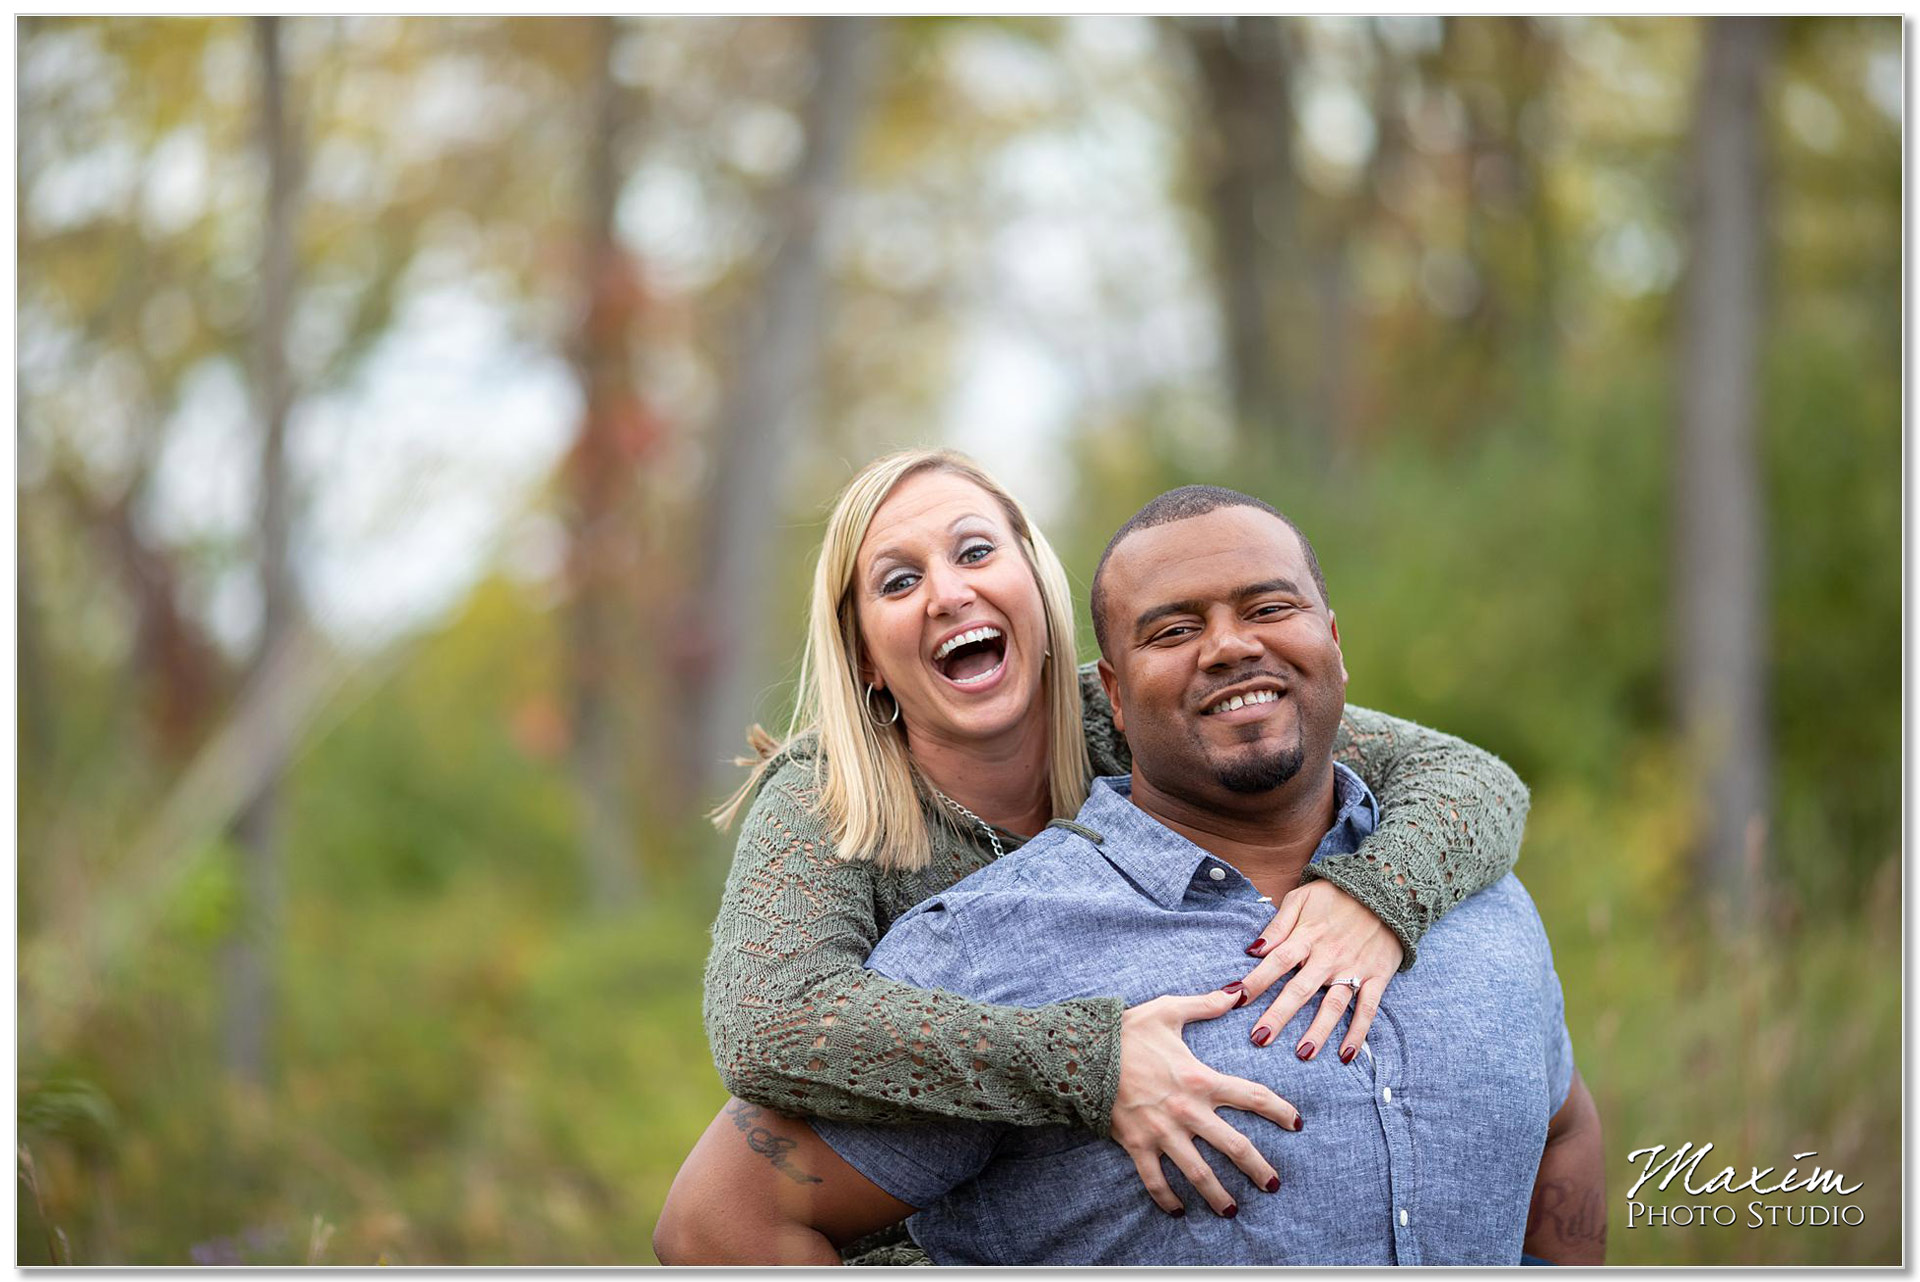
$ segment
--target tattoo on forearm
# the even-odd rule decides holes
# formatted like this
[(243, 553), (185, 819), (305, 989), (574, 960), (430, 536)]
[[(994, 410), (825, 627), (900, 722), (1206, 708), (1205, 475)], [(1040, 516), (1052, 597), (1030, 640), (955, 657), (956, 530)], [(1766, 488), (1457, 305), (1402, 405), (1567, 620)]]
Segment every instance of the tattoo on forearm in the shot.
[(1536, 1185), (1529, 1209), (1527, 1229), (1530, 1235), (1536, 1231), (1548, 1233), (1563, 1243), (1595, 1243), (1604, 1248), (1606, 1237), (1606, 1213), (1602, 1191), (1571, 1181), (1549, 1180)]
[(764, 1115), (762, 1109), (744, 1101), (734, 1100), (726, 1106), (725, 1111), (753, 1151), (766, 1157), (771, 1165), (796, 1183), (806, 1184), (823, 1183), (822, 1179), (799, 1168), (787, 1154), (797, 1146), (797, 1141), (776, 1135), (756, 1122)]

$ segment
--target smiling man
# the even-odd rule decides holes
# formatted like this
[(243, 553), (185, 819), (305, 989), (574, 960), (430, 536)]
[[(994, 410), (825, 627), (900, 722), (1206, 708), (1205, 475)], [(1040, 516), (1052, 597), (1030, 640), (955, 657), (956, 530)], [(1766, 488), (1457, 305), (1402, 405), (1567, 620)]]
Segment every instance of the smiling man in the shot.
[[(1124, 1150), (1079, 1130), (964, 1123), (892, 1128), (756, 1117), (760, 1144), (714, 1144), (691, 1187), (675, 1184), (655, 1239), (664, 1262), (834, 1262), (834, 1246), (908, 1215), (911, 1235), (938, 1264), (1343, 1264), (1600, 1263), (1604, 1254), (1604, 1194), (1598, 1117), (1574, 1067), (1548, 941), (1527, 893), (1511, 875), (1454, 909), (1423, 938), (1420, 961), (1379, 996), (1379, 1015), (1359, 1055), (1302, 1057), (1280, 1050), (1248, 1008), (1184, 1030), (1197, 1055), (1218, 1070), (1265, 1083), (1300, 1109), (1291, 1134), (1252, 1112), (1222, 1115), (1276, 1161), (1279, 1178), (1259, 1190), (1235, 1170), (1221, 1175), (1236, 1200), (1227, 1213), (1165, 1214), (1144, 1195)], [(870, 968), (914, 984), (1016, 1006), (1113, 993), (1134, 1004), (1207, 978), (1226, 989), (1245, 971), (1244, 943), (1312, 860), (1353, 852), (1377, 820), (1366, 784), (1330, 756), (1348, 682), (1336, 623), (1311, 545), (1286, 518), (1259, 500), (1215, 487), (1184, 487), (1156, 498), (1113, 537), (1096, 573), (1093, 601), (1103, 680), (1133, 755), (1132, 776), (1098, 780), (1080, 813), (902, 917), (871, 956)], [(1279, 1045), (1299, 1043), (1312, 1019), (1302, 1008)]]

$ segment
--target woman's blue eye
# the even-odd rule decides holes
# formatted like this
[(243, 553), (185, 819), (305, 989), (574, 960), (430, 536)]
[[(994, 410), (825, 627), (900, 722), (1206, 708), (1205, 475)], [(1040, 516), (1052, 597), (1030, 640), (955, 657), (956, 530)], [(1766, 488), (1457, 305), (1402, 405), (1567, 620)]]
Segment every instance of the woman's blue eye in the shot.
[(908, 589), (917, 581), (919, 576), (910, 572), (901, 571), (888, 576), (882, 581), (881, 589), (882, 595), (891, 595)]
[(980, 543), (967, 546), (961, 551), (959, 559), (963, 564), (977, 563), (994, 550), (994, 546), (990, 543)]

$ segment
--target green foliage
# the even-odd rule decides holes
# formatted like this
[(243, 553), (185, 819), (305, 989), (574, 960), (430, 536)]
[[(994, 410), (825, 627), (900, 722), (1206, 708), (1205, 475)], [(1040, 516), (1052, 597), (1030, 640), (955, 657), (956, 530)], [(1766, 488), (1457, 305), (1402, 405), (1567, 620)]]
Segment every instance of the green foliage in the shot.
[(217, 840), (186, 858), (186, 866), (161, 913), (159, 931), (192, 946), (213, 947), (230, 933), (242, 912), (239, 877), (242, 855), (229, 840)]
[(497, 580), (483, 585), (465, 607), (463, 618), (426, 640), (416, 658), (364, 701), (305, 766), (294, 794), (292, 825), (303, 833), (316, 857), (300, 871), (308, 893), (352, 901), (431, 895), (464, 871), (506, 878), (526, 894), (567, 899), (576, 894), (571, 796), (558, 754), (561, 740), (542, 738), (539, 728), (516, 735), (516, 724), (553, 714), (552, 619), (531, 609), (518, 591)]
[[(1677, 791), (1673, 771), (1651, 753), (1618, 791), (1597, 792), (1578, 786), (1537, 789), (1521, 874), (1547, 922), (1564, 991), (1574, 1052), (1604, 1122), (1610, 1226), (1608, 1263), (1622, 1265), (1892, 1263), (1901, 1253), (1901, 995), (1898, 984), (1881, 981), (1900, 948), (1899, 861), (1889, 857), (1874, 870), (1866, 909), (1854, 918), (1771, 924), (1764, 932), (1724, 940), (1698, 928), (1697, 910), (1671, 893), (1682, 872), (1688, 798)], [(1749, 1196), (1717, 1194), (1699, 1201), (1736, 1207), (1737, 1227), (1626, 1226), (1625, 1194), (1643, 1169), (1625, 1159), (1635, 1147), (1714, 1143), (1699, 1182), (1725, 1165), (1789, 1168), (1793, 1154), (1817, 1150), (1819, 1164), (1860, 1183), (1861, 1226), (1836, 1230), (1747, 1228)], [(1644, 1189), (1642, 1201), (1688, 1202), (1675, 1187), (1664, 1195)]]

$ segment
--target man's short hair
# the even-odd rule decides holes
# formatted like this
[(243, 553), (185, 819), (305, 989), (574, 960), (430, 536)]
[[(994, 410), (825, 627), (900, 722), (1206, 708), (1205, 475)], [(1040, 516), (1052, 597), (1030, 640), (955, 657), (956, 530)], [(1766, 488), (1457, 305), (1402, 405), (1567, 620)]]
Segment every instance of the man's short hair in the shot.
[(1107, 544), (1095, 570), (1090, 595), (1090, 609), (1097, 642), (1103, 655), (1107, 653), (1106, 606), (1103, 578), (1109, 561), (1118, 545), (1136, 531), (1201, 516), (1224, 507), (1252, 507), (1276, 517), (1292, 531), (1299, 540), (1312, 579), (1324, 603), (1330, 607), (1330, 595), (1311, 541), (1289, 517), (1261, 499), (1223, 487), (1207, 485), (1187, 485), (1163, 492), (1143, 506), (1118, 529)]

